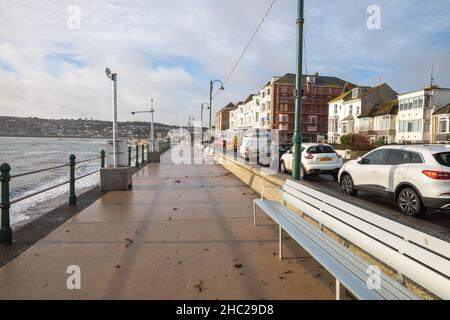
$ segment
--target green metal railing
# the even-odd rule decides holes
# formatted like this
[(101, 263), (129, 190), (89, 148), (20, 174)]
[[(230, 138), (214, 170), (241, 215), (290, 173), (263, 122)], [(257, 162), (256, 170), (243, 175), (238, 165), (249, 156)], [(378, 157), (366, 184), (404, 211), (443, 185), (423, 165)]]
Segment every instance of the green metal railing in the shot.
[[(12, 244), (13, 238), (12, 230), (10, 222), (10, 209), (12, 205), (25, 200), (59, 187), (69, 184), (69, 203), (72, 207), (77, 204), (77, 200), (75, 184), (78, 180), (88, 177), (99, 172), (100, 170), (94, 171), (79, 177), (75, 176), (76, 165), (90, 162), (101, 159), (101, 167), (105, 168), (105, 151), (102, 151), (100, 157), (99, 157), (78, 162), (76, 162), (76, 155), (70, 155), (68, 164), (52, 167), (15, 175), (10, 175), (11, 168), (9, 164), (5, 163), (0, 166), (1, 199), (0, 205), (1, 213), (0, 244)], [(69, 167), (69, 180), (63, 182), (18, 198), (11, 200), (10, 197), (10, 183), (12, 179), (23, 177), (58, 169), (68, 167)]]
[(169, 140), (161, 140), (163, 141), (159, 141), (159, 152), (162, 153), (163, 153), (169, 150), (171, 146)]
[[(75, 183), (79, 180), (100, 172), (100, 169), (82, 176), (76, 177), (76, 166), (85, 163), (101, 159), (101, 168), (105, 168), (106, 162), (106, 152), (102, 150), (99, 157), (78, 162), (75, 155), (70, 155), (69, 159), (69, 163), (57, 166), (19, 174), (10, 176), (11, 169), (10, 165), (5, 163), (0, 166), (0, 180), (1, 190), (0, 207), (1, 211), (0, 244), (12, 244), (13, 238), (13, 234), (10, 222), (10, 209), (12, 205), (25, 200), (59, 187), (69, 184), (69, 205), (73, 206), (77, 205), (77, 200)], [(19, 178), (63, 168), (69, 167), (69, 179), (61, 183), (52, 186), (12, 200), (10, 198), (10, 183), (12, 179)], [(148, 160), (149, 144), (145, 145), (135, 145), (135, 157), (132, 156), (133, 146), (128, 146), (128, 164), (130, 168), (135, 159), (135, 167), (139, 168), (141, 164), (145, 165)], [(161, 153), (167, 151), (170, 147), (170, 143), (163, 141), (159, 143)], [(147, 146), (147, 152), (144, 151)], [(147, 153), (147, 160), (145, 156)], [(141, 150), (141, 156), (139, 153)]]

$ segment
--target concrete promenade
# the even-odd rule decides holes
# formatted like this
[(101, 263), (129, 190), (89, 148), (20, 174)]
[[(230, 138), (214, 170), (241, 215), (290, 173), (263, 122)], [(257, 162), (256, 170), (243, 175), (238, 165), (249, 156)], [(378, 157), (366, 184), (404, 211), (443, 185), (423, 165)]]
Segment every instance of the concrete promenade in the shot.
[[(0, 299), (221, 299), (334, 299), (334, 279), (309, 256), (295, 245), (287, 241), (283, 254), (302, 258), (279, 260), (277, 255), (278, 229), (269, 219), (261, 220), (263, 226), (253, 228), (252, 201), (259, 195), (219, 165), (175, 165), (171, 163), (169, 151), (162, 158), (161, 164), (150, 164), (133, 177), (133, 191), (108, 193), (15, 259), (0, 269)], [(68, 290), (66, 283), (69, 276), (66, 271), (71, 264), (81, 268), (81, 290)]]

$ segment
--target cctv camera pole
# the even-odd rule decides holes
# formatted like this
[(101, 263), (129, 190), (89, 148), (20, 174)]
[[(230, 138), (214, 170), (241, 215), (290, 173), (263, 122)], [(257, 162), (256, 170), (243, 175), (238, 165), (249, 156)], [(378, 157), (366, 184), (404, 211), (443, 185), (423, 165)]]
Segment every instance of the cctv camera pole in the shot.
[(297, 37), (297, 65), (296, 88), (295, 122), (295, 131), (293, 139), (294, 147), (294, 156), (293, 173), (292, 175), (294, 180), (301, 181), (301, 176), (302, 132), (302, 65), (303, 37), (304, 15), (304, 0), (298, 0)]
[(118, 163), (117, 154), (117, 74), (113, 73), (111, 76), (112, 83), (113, 89), (112, 87), (113, 93), (113, 152), (114, 164), (114, 168), (116, 168)]
[(153, 154), (155, 148), (154, 137), (154, 114), (155, 112), (153, 104), (155, 100), (151, 99), (151, 111), (150, 109), (151, 117), (151, 134), (150, 138), (151, 144), (151, 151)]

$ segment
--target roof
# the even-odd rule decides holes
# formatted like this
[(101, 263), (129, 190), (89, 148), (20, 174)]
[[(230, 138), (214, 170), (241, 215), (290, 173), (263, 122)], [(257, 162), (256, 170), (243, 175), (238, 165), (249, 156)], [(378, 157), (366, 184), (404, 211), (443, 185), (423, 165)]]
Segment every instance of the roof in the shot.
[(374, 107), (373, 108), (361, 113), (361, 114), (358, 118), (376, 117), (379, 116), (394, 114), (398, 114), (399, 106), (399, 100), (397, 99), (392, 99), (394, 100), (389, 100), (385, 101)]
[(248, 96), (244, 103), (245, 104), (246, 104), (251, 101), (252, 101), (254, 96), (256, 95), (254, 94), (252, 94)]
[(439, 109), (433, 113), (434, 115), (445, 114), (450, 114), (450, 103), (445, 106)]
[(337, 97), (328, 103), (332, 103), (337, 102), (342, 100), (345, 101), (349, 101), (362, 98), (363, 97), (369, 93), (382, 86), (383, 85), (379, 85), (379, 86), (371, 88), (372, 87), (362, 86), (358, 86), (353, 89), (357, 89), (360, 89), (360, 92), (356, 98), (353, 98), (352, 94), (353, 90), (350, 90)]
[[(315, 77), (315, 82), (310, 84), (313, 85), (318, 86), (337, 87), (342, 88), (350, 85), (355, 86), (355, 85), (344, 80), (336, 77), (327, 76), (323, 76), (316, 74), (311, 75), (303, 75), (302, 80), (302, 85), (307, 85), (307, 77)], [(296, 74), (288, 73), (278, 80), (274, 82), (277, 84), (296, 84)]]
[(229, 104), (218, 111), (217, 113), (220, 113), (227, 110), (233, 110), (237, 107), (232, 103), (229, 103)]
[(342, 120), (343, 121), (354, 121), (354, 119), (353, 115), (349, 115), (348, 117)]

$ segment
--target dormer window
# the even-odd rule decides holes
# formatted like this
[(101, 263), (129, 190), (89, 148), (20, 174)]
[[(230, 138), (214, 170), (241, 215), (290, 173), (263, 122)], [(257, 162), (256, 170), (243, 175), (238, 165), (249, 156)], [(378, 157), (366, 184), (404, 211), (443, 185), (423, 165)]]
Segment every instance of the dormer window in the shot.
[(360, 93), (360, 89), (358, 88), (354, 88), (352, 91), (352, 99), (356, 99), (359, 95)]

